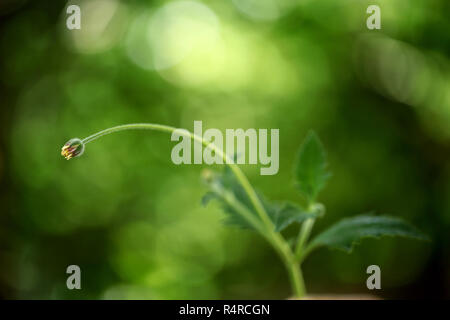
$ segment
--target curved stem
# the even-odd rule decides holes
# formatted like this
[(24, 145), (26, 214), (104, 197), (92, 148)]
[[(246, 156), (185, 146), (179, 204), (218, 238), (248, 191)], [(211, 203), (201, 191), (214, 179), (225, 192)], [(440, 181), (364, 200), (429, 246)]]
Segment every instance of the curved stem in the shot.
[(230, 167), (237, 178), (248, 195), (259, 216), (268, 229), (273, 229), (274, 225), (268, 216), (259, 198), (246, 177), (238, 166), (234, 163), (233, 159), (223, 152), (222, 150), (218, 149), (216, 145), (186, 130), (177, 128), (171, 126), (148, 123), (138, 123), (136, 124), (129, 124), (112, 127), (98, 132), (83, 139), (82, 142), (86, 144), (101, 137), (115, 132), (127, 130), (137, 130), (141, 129), (146, 130), (153, 130), (171, 133), (175, 132), (199, 142), (212, 150), (221, 156), (225, 162)]
[[(251, 201), (263, 224), (262, 227), (257, 224), (259, 231), (274, 248), (281, 258), (287, 269), (295, 296), (299, 298), (305, 294), (304, 282), (300, 268), (299, 263), (295, 261), (295, 257), (286, 241), (284, 239), (281, 234), (275, 232), (274, 224), (269, 217), (257, 194), (240, 168), (236, 165), (231, 157), (226, 154), (213, 143), (202, 138), (186, 130), (165, 125), (148, 123), (137, 123), (117, 126), (100, 131), (83, 139), (82, 142), (86, 144), (106, 135), (116, 132), (127, 130), (152, 130), (171, 133), (177, 132), (178, 134), (189, 138), (200, 143), (220, 155), (233, 172), (237, 179), (244, 189)], [(247, 212), (243, 212), (244, 216), (248, 216)], [(240, 211), (245, 209), (238, 206)], [(260, 229), (263, 227), (265, 230)], [(254, 220), (252, 223), (256, 223)]]

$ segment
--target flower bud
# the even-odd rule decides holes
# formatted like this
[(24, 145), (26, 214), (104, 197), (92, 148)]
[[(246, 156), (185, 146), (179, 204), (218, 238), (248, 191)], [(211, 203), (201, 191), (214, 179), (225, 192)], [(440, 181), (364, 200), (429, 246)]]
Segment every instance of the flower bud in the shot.
[(65, 157), (68, 161), (72, 158), (77, 157), (83, 154), (85, 148), (84, 144), (81, 140), (77, 138), (73, 138), (68, 141), (62, 148), (61, 155)]

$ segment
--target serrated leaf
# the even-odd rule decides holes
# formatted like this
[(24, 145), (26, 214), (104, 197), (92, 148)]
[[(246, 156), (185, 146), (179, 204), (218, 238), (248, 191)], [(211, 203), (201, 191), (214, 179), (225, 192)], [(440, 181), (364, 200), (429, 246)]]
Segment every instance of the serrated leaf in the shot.
[(275, 231), (280, 232), (291, 224), (295, 222), (301, 223), (305, 220), (309, 218), (316, 218), (317, 216), (316, 214), (308, 212), (296, 205), (288, 202), (285, 202), (278, 208), (274, 223), (275, 223)]
[[(234, 201), (244, 208), (258, 221), (262, 222), (251, 201), (246, 192), (238, 182), (230, 169), (226, 167), (223, 173), (214, 175), (214, 177), (209, 183), (211, 191), (207, 192), (202, 199), (202, 204), (207, 205), (213, 199), (218, 200), (224, 212), (226, 213), (225, 224), (232, 225), (247, 229), (254, 229), (254, 227), (248, 220), (248, 218), (244, 217), (235, 206), (231, 205), (227, 200), (227, 196), (232, 196)], [(281, 231), (293, 222), (300, 222), (309, 217), (315, 216), (305, 212), (300, 208), (290, 203), (276, 203), (268, 201), (261, 193), (256, 193), (267, 214), (274, 225), (276, 231)]]
[[(227, 199), (227, 196), (232, 196), (234, 201), (247, 210), (255, 218), (259, 220), (259, 217), (253, 206), (251, 201), (242, 187), (237, 181), (232, 171), (226, 166), (223, 173), (215, 175), (210, 183), (211, 191), (205, 194), (202, 200), (202, 204), (206, 205), (210, 200), (215, 199), (219, 202), (221, 207), (226, 215), (224, 223), (228, 225), (232, 225), (247, 229), (254, 229), (254, 227), (235, 207), (231, 205)], [(274, 213), (274, 209), (270, 207), (268, 203), (264, 198), (260, 196), (260, 200), (267, 211), (269, 215)]]
[(309, 202), (313, 202), (316, 198), (319, 192), (322, 190), (331, 174), (327, 170), (326, 153), (319, 139), (315, 133), (311, 131), (307, 136), (300, 148), (297, 158), (295, 169), (296, 184), (300, 191), (306, 198)]
[(379, 238), (383, 236), (396, 236), (412, 238), (420, 240), (427, 240), (428, 237), (406, 222), (401, 219), (388, 216), (361, 215), (355, 217), (343, 219), (325, 231), (320, 234), (310, 243), (310, 247), (326, 246), (337, 249), (343, 250), (350, 253), (355, 245), (364, 238)]
[[(249, 222), (247, 217), (243, 216), (239, 210), (234, 206), (230, 204), (229, 196), (232, 196), (233, 201), (250, 213), (254, 219), (261, 222), (260, 218), (247, 194), (238, 182), (230, 169), (226, 168), (223, 173), (214, 175), (214, 177), (209, 183), (211, 190), (204, 195), (202, 199), (202, 205), (206, 206), (213, 199), (218, 200), (224, 212), (226, 213), (225, 224), (232, 225), (247, 229), (254, 229), (254, 226)], [(274, 225), (275, 232), (279, 232), (283, 230), (291, 224), (295, 222), (300, 223), (309, 218), (316, 218), (318, 213), (310, 213), (295, 204), (288, 202), (270, 202), (260, 193), (256, 193), (267, 214)]]

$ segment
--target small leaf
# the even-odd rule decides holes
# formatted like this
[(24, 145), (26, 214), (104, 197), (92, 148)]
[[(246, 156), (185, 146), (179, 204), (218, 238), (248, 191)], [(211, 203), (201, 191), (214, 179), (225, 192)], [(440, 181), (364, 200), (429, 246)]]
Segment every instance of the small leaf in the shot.
[[(223, 173), (213, 175), (209, 184), (211, 190), (202, 197), (202, 204), (204, 205), (208, 204), (213, 199), (219, 200), (222, 210), (226, 213), (225, 224), (237, 226), (246, 229), (254, 229), (253, 225), (244, 217), (239, 212), (235, 207), (231, 206), (227, 200), (227, 196), (232, 196), (236, 202), (237, 202), (243, 207), (247, 209), (253, 216), (259, 220), (259, 217), (253, 206), (251, 201), (242, 187), (237, 181), (233, 173), (229, 167), (225, 167)], [(274, 209), (270, 207), (267, 201), (260, 196), (261, 201), (269, 215), (274, 213)]]
[(361, 239), (370, 237), (375, 238), (379, 238), (383, 236), (396, 236), (412, 238), (420, 240), (428, 240), (428, 237), (406, 222), (401, 219), (387, 216), (360, 215), (355, 217), (343, 219), (328, 229), (317, 236), (310, 244), (311, 247), (328, 246), (332, 248), (343, 250), (349, 253), (353, 250), (353, 248)]
[[(254, 226), (236, 208), (236, 206), (230, 205), (229, 199), (230, 195), (237, 204), (241, 207), (245, 208), (256, 220), (262, 222), (252, 202), (243, 188), (238, 182), (233, 172), (226, 166), (222, 174), (210, 174), (210, 179), (208, 183), (210, 191), (205, 194), (202, 199), (202, 203), (205, 207), (210, 201), (214, 199), (218, 200), (224, 212), (226, 213), (225, 224), (232, 225), (247, 229), (254, 229)], [(268, 201), (261, 193), (256, 193), (268, 216), (275, 226), (277, 231), (283, 229), (291, 223), (300, 220), (299, 213), (294, 211), (294, 205), (290, 205), (289, 207)], [(277, 226), (278, 221), (281, 225)]]
[(301, 146), (297, 158), (295, 172), (296, 184), (300, 191), (310, 203), (314, 201), (321, 190), (322, 190), (331, 174), (327, 170), (326, 153), (319, 139), (315, 133), (311, 131)]
[(309, 218), (316, 218), (318, 214), (310, 213), (296, 205), (288, 202), (284, 202), (278, 209), (275, 219), (275, 231), (280, 232), (291, 224), (295, 222), (301, 223), (305, 220)]

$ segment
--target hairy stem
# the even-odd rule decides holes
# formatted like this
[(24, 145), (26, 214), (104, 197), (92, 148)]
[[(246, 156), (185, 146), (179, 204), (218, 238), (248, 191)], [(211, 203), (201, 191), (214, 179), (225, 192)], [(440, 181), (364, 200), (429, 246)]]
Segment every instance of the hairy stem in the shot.
[(288, 272), (292, 288), (296, 298), (302, 298), (305, 294), (305, 290), (303, 278), (298, 261), (296, 261), (295, 256), (287, 243), (280, 233), (275, 232), (274, 225), (263, 206), (255, 191), (241, 169), (234, 163), (233, 159), (226, 154), (214, 144), (186, 130), (160, 124), (143, 123), (120, 125), (100, 131), (83, 139), (82, 142), (86, 144), (106, 135), (116, 132), (127, 130), (152, 130), (170, 133), (176, 132), (182, 136), (188, 137), (211, 149), (222, 157), (224, 161), (230, 168), (250, 199), (262, 222), (252, 218), (254, 217), (247, 212), (245, 208), (232, 197), (228, 197), (227, 201), (237, 209), (263, 236), (272, 246), (280, 256)]

